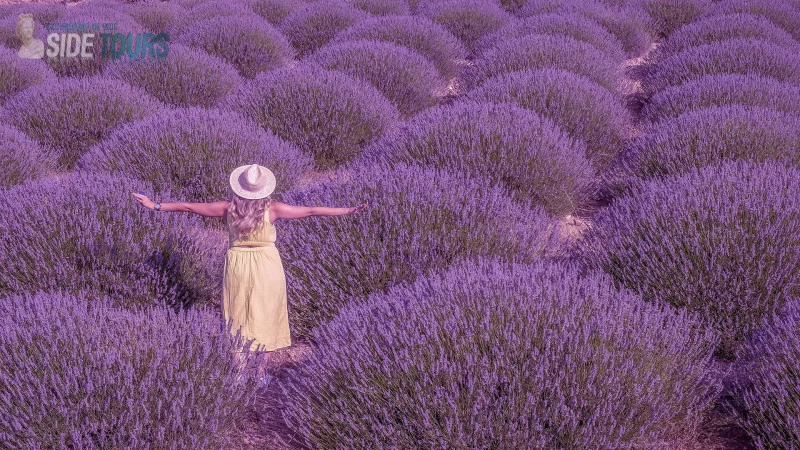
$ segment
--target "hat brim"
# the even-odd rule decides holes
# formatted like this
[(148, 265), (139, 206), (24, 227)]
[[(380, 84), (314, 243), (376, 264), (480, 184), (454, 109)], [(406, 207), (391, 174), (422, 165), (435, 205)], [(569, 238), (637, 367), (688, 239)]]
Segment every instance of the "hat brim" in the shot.
[(239, 182), (240, 175), (252, 165), (244, 165), (234, 169), (231, 173), (229, 181), (232, 189), (235, 194), (243, 198), (250, 199), (260, 199), (265, 198), (271, 194), (274, 190), (276, 185), (276, 179), (274, 175), (270, 170), (263, 166), (259, 166), (267, 173), (267, 182), (263, 188), (258, 191), (252, 191), (244, 189)]

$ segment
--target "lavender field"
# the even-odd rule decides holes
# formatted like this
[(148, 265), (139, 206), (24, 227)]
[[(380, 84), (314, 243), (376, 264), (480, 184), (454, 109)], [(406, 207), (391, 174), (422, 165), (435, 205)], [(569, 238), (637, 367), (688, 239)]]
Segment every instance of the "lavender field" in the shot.
[[(0, 449), (483, 449), (800, 449), (800, 0), (87, 0), (0, 5)], [(255, 163), (271, 168), (278, 180), (273, 198), (296, 206), (370, 205), (356, 216), (278, 221), (276, 242), (286, 271), (292, 343), (264, 362), (254, 353), (242, 370), (230, 354), (245, 338), (226, 329), (221, 313), (223, 265), (229, 242), (223, 219), (142, 209), (131, 191), (164, 202), (212, 202), (231, 198), (227, 177), (235, 167)]]

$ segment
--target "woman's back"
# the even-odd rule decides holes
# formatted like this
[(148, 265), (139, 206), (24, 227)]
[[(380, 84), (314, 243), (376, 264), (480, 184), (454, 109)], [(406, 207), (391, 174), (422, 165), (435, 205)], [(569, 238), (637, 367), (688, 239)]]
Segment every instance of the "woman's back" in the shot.
[(275, 245), (276, 229), (269, 219), (269, 208), (266, 208), (263, 224), (248, 236), (236, 240), (230, 225), (233, 219), (226, 213), (229, 230), (230, 247), (227, 251), (224, 267), (222, 312), (226, 323), (231, 320), (233, 333), (241, 327), (243, 337), (256, 340), (251, 350), (256, 347), (268, 351), (292, 345), (288, 319), (288, 306), (285, 274), (279, 252)]
[(265, 211), (262, 225), (248, 236), (235, 239), (234, 233), (231, 224), (232, 220), (229, 213), (226, 212), (226, 216), (229, 233), (229, 241), (231, 247), (238, 246), (251, 246), (270, 245), (275, 243), (277, 235), (275, 226), (269, 221), (269, 208), (266, 208)]

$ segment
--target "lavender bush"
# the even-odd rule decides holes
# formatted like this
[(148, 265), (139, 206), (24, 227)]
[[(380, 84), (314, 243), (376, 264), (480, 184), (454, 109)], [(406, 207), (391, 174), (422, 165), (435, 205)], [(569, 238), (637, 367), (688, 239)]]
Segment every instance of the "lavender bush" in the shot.
[(518, 17), (528, 17), (539, 14), (560, 13), (575, 13), (584, 15), (596, 21), (607, 29), (618, 38), (629, 57), (639, 57), (651, 46), (652, 39), (648, 32), (649, 16), (639, 8), (619, 7), (611, 6), (598, 1), (588, 0), (527, 0), (517, 13)]
[(337, 166), (351, 160), (360, 154), (363, 149), (390, 129), (399, 118), (399, 113), (394, 105), (372, 86), (343, 73), (325, 70), (317, 66), (309, 64), (291, 68), (285, 68), (262, 74), (230, 95), (225, 101), (226, 107), (244, 114), (285, 140), (295, 144), (306, 153), (315, 157), (315, 169), (325, 169)]
[(608, 89), (614, 91), (618, 89), (621, 76), (621, 65), (602, 51), (591, 45), (566, 36), (530, 35), (518, 38), (501, 41), (488, 50), (477, 59), (469, 78), (472, 84), (478, 84), (490, 78), (504, 73), (527, 69), (541, 69), (546, 68), (563, 69), (588, 78)]
[(792, 3), (780, 0), (763, 1), (757, 0), (726, 0), (721, 2), (716, 2), (709, 11), (707, 15), (715, 15), (733, 13), (745, 13), (763, 16), (780, 26), (793, 35), (800, 42), (800, 3)]
[[(197, 24), (207, 20), (226, 17), (234, 17), (242, 19), (255, 18), (257, 17), (253, 10), (243, 3), (220, 0), (207, 0), (197, 4), (189, 8), (180, 20), (170, 23), (168, 27), (168, 32), (175, 37), (182, 36), (186, 32), (195, 28)], [(234, 26), (224, 31), (235, 31)]]
[(177, 307), (214, 301), (221, 293), (218, 280), (199, 276), (214, 269), (208, 269), (210, 251), (183, 235), (183, 228), (203, 225), (198, 216), (186, 214), (157, 214), (138, 205), (130, 192), (143, 191), (159, 199), (169, 199), (169, 192), (154, 192), (151, 185), (119, 174), (87, 173), (72, 173), (59, 177), (23, 183), (0, 192), (0, 206), (10, 213), (0, 215), (0, 226), (4, 231), (0, 236), (0, 294), (62, 289), (74, 292), (85, 289), (107, 294), (121, 306), (136, 308), (156, 303)]
[(175, 3), (182, 7), (187, 9), (191, 9), (203, 3), (205, 3), (209, 0), (175, 0), (174, 3)]
[(610, 58), (617, 61), (625, 60), (625, 54), (618, 39), (605, 28), (593, 20), (583, 15), (573, 13), (569, 14), (562, 13), (535, 15), (534, 16), (515, 21), (496, 32), (484, 37), (476, 46), (480, 52), (490, 48), (494, 44), (507, 40), (535, 34), (566, 36), (582, 42), (585, 42), (607, 53)]
[(605, 5), (619, 8), (624, 7), (630, 4), (632, 0), (599, 0), (599, 2)]
[(737, 74), (722, 74), (718, 75), (710, 75), (663, 90), (650, 98), (641, 111), (641, 115), (645, 120), (654, 121), (676, 117), (691, 110), (714, 106), (722, 106), (736, 104), (751, 106), (758, 106), (789, 113), (800, 114), (800, 86), (784, 83), (772, 78), (757, 75)]
[(623, 48), (627, 53), (628, 57), (635, 58), (642, 56), (651, 46), (655, 38), (651, 36), (648, 30), (648, 18), (646, 14), (638, 8), (632, 7), (623, 7), (610, 14), (604, 14), (599, 11), (587, 12), (587, 15), (597, 21), (604, 26), (622, 42)]
[(800, 54), (787, 52), (785, 48), (768, 41), (751, 38), (737, 38), (721, 42), (702, 45), (688, 49), (662, 61), (651, 61), (643, 67), (644, 75), (642, 81), (643, 89), (648, 96), (663, 90), (706, 75), (729, 73), (754, 74), (774, 78), (778, 80), (796, 85), (800, 84)]
[(661, 300), (699, 313), (707, 325), (718, 330), (722, 338), (718, 354), (730, 358), (739, 343), (755, 329), (759, 323), (797, 289), (800, 271), (800, 201), (800, 170), (778, 162), (733, 161), (725, 164), (691, 170), (684, 174), (635, 186), (633, 195), (621, 198), (600, 214), (584, 240), (585, 259), (590, 266), (600, 268), (612, 275), (617, 283), (638, 293), (648, 300)]
[(793, 51), (797, 52), (800, 45), (789, 33), (776, 25), (765, 17), (740, 13), (706, 17), (683, 27), (672, 34), (648, 57), (652, 60), (661, 60), (697, 46), (739, 38), (753, 38), (771, 42), (776, 45), (786, 48), (786, 51)]
[(441, 2), (429, 2), (421, 4), (417, 13), (422, 16), (427, 17), (443, 26), (460, 40), (473, 55), (476, 49), (476, 45), (481, 38), (500, 29), (512, 20), (513, 16), (508, 13), (498, 4), (479, 0), (449, 0)]
[(549, 119), (572, 136), (585, 142), (587, 156), (599, 168), (605, 168), (620, 152), (624, 143), (624, 135), (631, 118), (621, 98), (587, 78), (563, 70), (546, 68), (537, 70), (530, 69), (498, 75), (488, 80), (464, 96), (462, 101), (472, 103), (495, 102), (510, 102), (531, 110)]
[(649, 24), (652, 35), (656, 36), (665, 37), (670, 35), (676, 30), (694, 21), (708, 11), (712, 4), (712, 0), (634, 0), (629, 5), (633, 7), (639, 8), (646, 12), (650, 19)]
[(537, 448), (678, 448), (695, 438), (704, 412), (711, 406), (719, 389), (709, 371), (711, 353), (717, 337), (699, 327), (693, 317), (666, 306), (647, 305), (632, 293), (615, 291), (609, 278), (597, 275), (582, 277), (568, 266), (543, 263), (515, 264), (496, 260), (469, 259), (417, 281), (345, 306), (334, 319), (315, 330), (315, 351), (307, 364), (292, 369), (283, 390), (287, 397), (284, 418), (310, 448), (343, 449), (372, 448), (485, 448), (508, 449)]
[(251, 9), (263, 18), (275, 26), (279, 26), (286, 17), (301, 7), (306, 3), (302, 0), (249, 0), (247, 3)]
[(288, 15), (281, 24), (281, 29), (296, 50), (299, 57), (306, 56), (326, 44), (339, 32), (369, 17), (369, 14), (340, 0), (309, 3)]
[(208, 54), (201, 50), (173, 43), (167, 56), (159, 59), (144, 59), (136, 61), (120, 61), (109, 65), (106, 69), (104, 75), (124, 81), (133, 86), (141, 88), (162, 102), (177, 106), (195, 106), (212, 107), (242, 83), (237, 68), (219, 58)]
[(349, 2), (354, 6), (371, 14), (383, 16), (398, 15), (405, 15), (409, 14), (409, 5), (407, 0), (350, 0)]
[(0, 123), (0, 165), (3, 169), (3, 175), (0, 179), (0, 189), (6, 189), (14, 185), (20, 184), (26, 181), (43, 177), (51, 171), (53, 165), (52, 156), (46, 154), (39, 145), (17, 129)]
[[(34, 20), (39, 24), (47, 24), (58, 20), (68, 9), (64, 4), (58, 3), (28, 3), (22, 4), (18, 3), (16, 4), (5, 5), (8, 7), (6, 17), (11, 18), (16, 23), (19, 15), (23, 13), (30, 13), (34, 16)], [(0, 13), (0, 17), (4, 16)]]
[(775, 314), (766, 321), (764, 329), (755, 335), (739, 353), (740, 373), (747, 374), (746, 378), (738, 383), (736, 395), (744, 408), (738, 415), (740, 425), (748, 434), (753, 441), (756, 449), (791, 448), (800, 447), (800, 359), (800, 342), (797, 332), (800, 321), (800, 306), (796, 298), (790, 300), (779, 314)]
[(227, 448), (236, 444), (230, 431), (235, 428), (243, 406), (251, 403), (254, 381), (238, 378), (229, 352), (232, 339), (221, 329), (217, 312), (200, 309), (177, 312), (154, 307), (138, 313), (114, 309), (108, 301), (88, 301), (80, 294), (38, 292), (8, 296), (0, 300), (0, 354), (4, 362), (0, 370), (0, 409), (14, 413), (0, 415), (0, 439), (7, 448), (78, 448), (83, 449), (167, 447), (173, 449)]
[(427, 18), (419, 16), (393, 16), (391, 17), (375, 17), (364, 20), (337, 34), (331, 42), (336, 43), (361, 40), (386, 41), (407, 47), (422, 54), (432, 62), (446, 79), (454, 77), (459, 72), (455, 60), (466, 59), (466, 48), (455, 36), (440, 25)]
[[(99, 6), (105, 8), (115, 8), (124, 7), (130, 4), (149, 0), (93, 0), (92, 3), (93, 6)], [(81, 3), (79, 2), (72, 2), (75, 3)]]
[(282, 140), (245, 118), (231, 112), (194, 108), (169, 110), (121, 128), (88, 152), (76, 166), (81, 169), (125, 174), (152, 184), (157, 191), (171, 191), (176, 197), (189, 202), (210, 202), (228, 198), (228, 176), (233, 169), (245, 163), (257, 162), (273, 169), (281, 190), (293, 187), (300, 177), (310, 171), (313, 163), (311, 157), (304, 154), (295, 146)]
[(760, 107), (732, 105), (728, 106), (714, 106), (690, 111), (672, 119), (667, 119), (653, 124), (632, 142), (628, 151), (632, 154), (629, 164), (635, 174), (643, 179), (684, 172), (693, 167), (700, 167), (732, 159), (744, 159), (762, 161), (767, 159), (790, 160), (800, 165), (800, 155), (797, 151), (800, 146), (800, 114), (789, 114)]
[(365, 151), (360, 160), (366, 164), (375, 163), (391, 166), (398, 164), (415, 164), (462, 172), (471, 177), (482, 178), (486, 184), (502, 186), (516, 200), (524, 204), (542, 206), (551, 214), (560, 216), (584, 211), (594, 188), (595, 173), (586, 155), (585, 144), (570, 137), (550, 120), (513, 104), (491, 104), (475, 103), (441, 107), (424, 112), (386, 136)]
[(144, 118), (161, 110), (163, 105), (144, 91), (117, 80), (93, 77), (89, 78), (69, 78), (33, 86), (22, 95), (14, 97), (6, 103), (2, 121), (18, 128), (43, 146), (58, 152), (57, 165), (60, 170), (70, 170), (83, 153), (122, 124)]
[(242, 75), (248, 78), (254, 78), (258, 73), (278, 68), (288, 64), (295, 58), (295, 52), (291, 45), (279, 30), (258, 17), (237, 17), (221, 17), (205, 20), (194, 25), (180, 37), (180, 41), (194, 47), (200, 48), (209, 53), (219, 57), (236, 67)]
[(159, 1), (146, 1), (129, 4), (124, 8), (124, 12), (149, 31), (153, 33), (168, 33), (173, 24), (182, 22), (186, 13), (186, 9), (175, 3)]
[(395, 104), (402, 115), (408, 117), (437, 104), (438, 100), (435, 94), (444, 90), (445, 84), (435, 66), (420, 53), (393, 43), (362, 40), (358, 41), (329, 44), (307, 57), (307, 61), (320, 65), (326, 69), (340, 71), (371, 84)]
[(32, 86), (42, 83), (51, 82), (55, 77), (54, 73), (46, 64), (39, 60), (21, 59), (15, 51), (0, 47), (0, 105), (2, 105), (10, 98), (16, 94)]
[(507, 11), (513, 14), (518, 12), (526, 2), (528, 0), (500, 0), (501, 6)]
[(367, 164), (342, 171), (331, 179), (286, 192), (282, 198), (289, 204), (340, 206), (368, 203), (369, 207), (358, 214), (337, 219), (313, 217), (281, 224), (278, 232), (286, 246), (280, 248), (286, 271), (290, 305), (289, 312), (294, 334), (305, 336), (316, 326), (328, 320), (346, 303), (385, 290), (395, 284), (413, 280), (420, 275), (448, 265), (456, 258), (486, 255), (529, 261), (550, 252), (550, 237), (554, 223), (540, 207), (524, 207), (513, 201), (499, 188), (488, 186), (483, 181), (440, 170), (398, 164), (394, 169)]

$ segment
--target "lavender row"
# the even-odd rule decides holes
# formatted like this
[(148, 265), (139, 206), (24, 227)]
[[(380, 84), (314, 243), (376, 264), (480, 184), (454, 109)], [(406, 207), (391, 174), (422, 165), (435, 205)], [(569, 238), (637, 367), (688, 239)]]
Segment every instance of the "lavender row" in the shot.
[(4, 231), (0, 237), (0, 263), (4, 268), (0, 277), (0, 294), (8, 294), (61, 289), (73, 292), (88, 289), (110, 296), (121, 306), (133, 308), (156, 304), (178, 307), (219, 303), (221, 288), (216, 280), (223, 275), (214, 260), (222, 257), (219, 245), (213, 245), (199, 218), (187, 215), (154, 215), (148, 211), (121, 206), (130, 203), (130, 192), (144, 191), (151, 195), (169, 195), (168, 191), (155, 192), (151, 184), (124, 176), (101, 173), (72, 173), (66, 175), (28, 182), (0, 191), (0, 204), (10, 213), (0, 216), (0, 226)]
[(422, 448), (676, 448), (694, 441), (704, 412), (711, 406), (720, 387), (708, 370), (717, 336), (697, 324), (691, 315), (662, 304), (646, 303), (630, 292), (616, 290), (608, 276), (579, 274), (573, 267), (536, 262), (526, 264), (489, 258), (455, 260), (449, 268), (369, 297), (363, 302), (344, 306), (336, 317), (313, 331), (317, 344), (309, 362), (293, 369), (282, 387), (285, 396), (284, 417), (308, 448), (346, 449), (379, 447)]
[(174, 312), (169, 309), (150, 307), (138, 312), (116, 309), (107, 297), (82, 292), (70, 293), (57, 291), (5, 296), (0, 303), (0, 355), (5, 363), (0, 368), (0, 409), (13, 414), (0, 414), (0, 440), (6, 448), (79, 448), (83, 449), (168, 447), (176, 449), (227, 448), (237, 445), (235, 431), (240, 409), (252, 401), (254, 382), (235, 373), (229, 353), (236, 341), (219, 325), (216, 312), (203, 309)]
[(766, 318), (760, 332), (754, 335), (738, 353), (739, 361), (738, 369), (744, 376), (736, 383), (734, 400), (730, 403), (731, 409), (737, 416), (738, 422), (747, 432), (757, 449), (767, 449), (779, 446), (783, 448), (800, 448), (800, 375), (798, 364), (800, 360), (800, 342), (797, 331), (800, 320), (800, 300), (794, 296), (781, 310)]
[[(447, 266), (459, 257), (472, 258), (490, 256), (529, 261), (556, 252), (553, 239), (555, 222), (541, 206), (524, 206), (511, 200), (503, 188), (490, 186), (472, 177), (448, 170), (398, 163), (390, 168), (365, 162), (340, 169), (329, 178), (307, 186), (294, 188), (282, 196), (290, 204), (343, 205), (364, 202), (374, 205), (361, 214), (345, 220), (329, 220), (314, 218), (284, 223), (278, 245), (284, 259), (290, 303), (290, 320), (296, 334), (307, 336), (313, 328), (326, 322), (344, 305), (362, 300), (372, 293), (382, 292), (396, 284), (413, 281), (421, 275)], [(292, 244), (284, 247), (280, 241)]]

